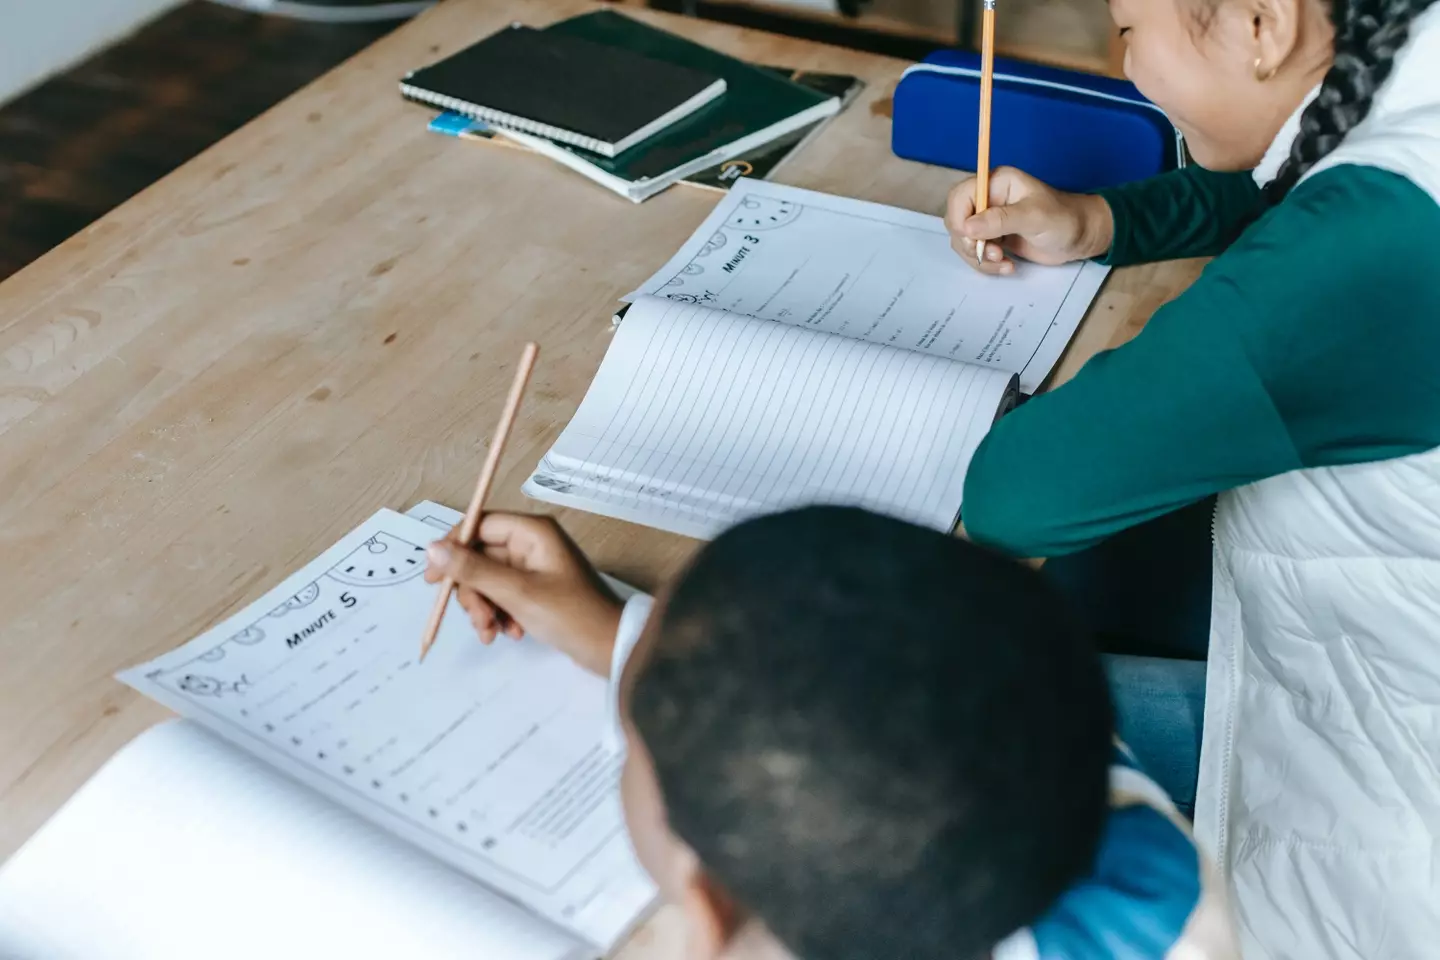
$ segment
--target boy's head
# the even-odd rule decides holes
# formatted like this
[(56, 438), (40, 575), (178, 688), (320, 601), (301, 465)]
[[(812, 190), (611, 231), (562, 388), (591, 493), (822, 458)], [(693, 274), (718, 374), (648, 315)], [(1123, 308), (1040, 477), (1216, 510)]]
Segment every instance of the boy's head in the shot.
[(1038, 916), (1092, 865), (1106, 810), (1112, 715), (1098, 658), (1038, 573), (957, 539), (853, 508), (809, 508), (742, 523), (706, 546), (661, 601), (625, 671), (622, 689), (629, 756), (623, 782), (627, 811), (637, 851), (669, 899), (685, 907), (695, 957), (718, 956), (742, 925), (751, 936), (759, 920), (790, 952), (806, 960), (889, 957), (959, 960), (978, 956)]

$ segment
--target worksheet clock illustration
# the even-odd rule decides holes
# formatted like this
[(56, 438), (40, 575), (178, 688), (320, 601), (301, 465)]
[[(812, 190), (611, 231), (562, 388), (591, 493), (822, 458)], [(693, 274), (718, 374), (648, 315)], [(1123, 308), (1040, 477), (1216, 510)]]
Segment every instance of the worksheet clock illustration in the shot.
[[(230, 634), (216, 645), (197, 653), (193, 659), (164, 672), (147, 674), (147, 678), (194, 698), (245, 697), (247, 691), (312, 643), (311, 638), (328, 634), (347, 612), (356, 608), (366, 588), (391, 587), (421, 576), (424, 570), (424, 547), (384, 532), (378, 532), (347, 553), (321, 577), (308, 583), (258, 619)], [(362, 634), (351, 640), (358, 643)]]
[(748, 231), (757, 231), (774, 229), (785, 226), (795, 221), (800, 215), (803, 209), (803, 205), (784, 199), (751, 195), (742, 200), (727, 222), (728, 227)]
[(270, 612), (269, 617), (277, 618), (306, 607), (313, 603), (320, 595), (319, 583), (312, 583)]
[(706, 257), (722, 249), (727, 245), (728, 239), (727, 235), (722, 231), (716, 231), (705, 244), (699, 252), (697, 257)]
[(422, 574), (424, 569), (424, 548), (381, 533), (366, 542), (329, 571), (329, 576), (342, 583), (358, 586), (389, 586)]
[(737, 199), (732, 210), (724, 218), (720, 226), (686, 264), (678, 266), (655, 294), (676, 303), (716, 307), (724, 300), (726, 288), (749, 264), (758, 250), (775, 241), (760, 239), (797, 222), (806, 206), (793, 200), (751, 193)]

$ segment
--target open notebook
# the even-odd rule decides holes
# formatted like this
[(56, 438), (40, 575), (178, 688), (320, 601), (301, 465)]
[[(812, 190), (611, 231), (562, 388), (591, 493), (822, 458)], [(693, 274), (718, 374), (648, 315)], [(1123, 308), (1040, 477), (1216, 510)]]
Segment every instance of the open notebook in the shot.
[(959, 261), (940, 218), (748, 179), (737, 184), (675, 256), (636, 292), (580, 408), (523, 487), (531, 497), (703, 539), (749, 515), (807, 503), (852, 503), (947, 531), (958, 519), (964, 474), (978, 443), (1019, 391), (1034, 392), (1049, 375), (1098, 291), (1108, 269), (1092, 263), (1045, 267), (1022, 263), (1011, 277), (985, 277)]
[(645, 913), (656, 893), (631, 853), (622, 823), (606, 684), (538, 642), (478, 644), (463, 612), (453, 606), (430, 658), (416, 665), (417, 644), (436, 591), (421, 579), (423, 547), (460, 518), (455, 512), (427, 502), (406, 516), (383, 510), (255, 603), (186, 645), (122, 674), (120, 679), (186, 717), (147, 731), (118, 754), (0, 870), (0, 956), (124, 960), (280, 957), (404, 957), (419, 960), (577, 960), (607, 952)]

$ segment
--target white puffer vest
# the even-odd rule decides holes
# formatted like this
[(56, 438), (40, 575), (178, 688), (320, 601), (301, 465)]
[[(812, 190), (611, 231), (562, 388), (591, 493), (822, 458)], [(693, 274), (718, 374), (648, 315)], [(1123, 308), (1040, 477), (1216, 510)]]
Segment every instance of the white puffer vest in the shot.
[[(1196, 831), (1227, 875), (1246, 960), (1429, 960), (1440, 957), (1440, 449), (1390, 461), (1292, 472), (1223, 495), (1216, 513), (1211, 637)], [(1405, 176), (1440, 202), (1440, 8), (1438, 3), (1421, 16), (1369, 116), (1312, 174), (1343, 163), (1374, 166)], [(1281, 134), (1256, 175), (1262, 183), (1273, 177), (1298, 128), (1298, 114)]]

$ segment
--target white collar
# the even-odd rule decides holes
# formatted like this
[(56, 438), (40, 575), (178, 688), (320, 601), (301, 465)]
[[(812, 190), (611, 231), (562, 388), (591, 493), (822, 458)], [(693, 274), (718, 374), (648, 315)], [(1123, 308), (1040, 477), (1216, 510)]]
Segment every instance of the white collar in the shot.
[[(1436, 149), (1440, 139), (1440, 39), (1440, 3), (1433, 4), (1413, 21), (1406, 44), (1397, 54), (1393, 71), (1377, 92), (1366, 119), (1348, 134), (1334, 156), (1322, 161), (1311, 173), (1343, 161), (1378, 166), (1410, 177), (1435, 194), (1440, 181)], [(1253, 172), (1256, 182), (1262, 186), (1273, 180), (1288, 155), (1299, 131), (1301, 114), (1319, 92), (1318, 84), (1287, 120)]]
[(1284, 162), (1288, 157), (1292, 146), (1299, 133), (1301, 117), (1304, 111), (1319, 93), (1321, 85), (1317, 84), (1304, 99), (1282, 126), (1253, 172), (1256, 183), (1262, 187), (1275, 178)]

